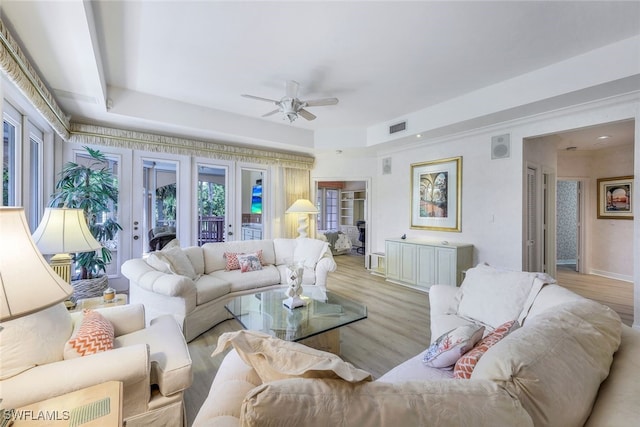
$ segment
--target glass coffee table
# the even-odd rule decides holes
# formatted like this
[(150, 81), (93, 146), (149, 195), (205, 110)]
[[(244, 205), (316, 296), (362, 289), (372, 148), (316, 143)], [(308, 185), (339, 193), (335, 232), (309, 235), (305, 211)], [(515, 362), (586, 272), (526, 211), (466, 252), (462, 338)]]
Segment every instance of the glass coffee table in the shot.
[(339, 328), (357, 321), (367, 318), (367, 309), (365, 305), (325, 290), (318, 288), (306, 287), (301, 298), (309, 303), (305, 306), (289, 310), (281, 304), (286, 297), (285, 292), (287, 288), (283, 288), (254, 293), (236, 297), (229, 301), (226, 308), (245, 329), (259, 331), (284, 340), (299, 342), (310, 347), (339, 354), (340, 350), (340, 341)]

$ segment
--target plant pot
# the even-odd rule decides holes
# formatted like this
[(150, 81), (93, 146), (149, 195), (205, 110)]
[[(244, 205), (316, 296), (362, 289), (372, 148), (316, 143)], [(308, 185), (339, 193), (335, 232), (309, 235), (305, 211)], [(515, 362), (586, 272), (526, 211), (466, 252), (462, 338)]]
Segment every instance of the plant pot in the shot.
[(103, 292), (108, 286), (108, 276), (104, 275), (97, 278), (72, 281), (71, 284), (74, 289), (74, 292), (72, 298), (76, 301), (80, 299), (83, 299), (95, 297), (103, 297)]

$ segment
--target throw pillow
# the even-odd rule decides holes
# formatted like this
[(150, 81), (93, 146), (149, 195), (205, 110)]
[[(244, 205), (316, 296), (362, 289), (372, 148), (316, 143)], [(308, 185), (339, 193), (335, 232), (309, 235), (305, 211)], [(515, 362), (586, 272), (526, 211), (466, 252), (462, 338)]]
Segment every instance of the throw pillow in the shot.
[(180, 246), (172, 246), (170, 247), (164, 247), (159, 253), (167, 259), (170, 265), (170, 269), (172, 273), (188, 277), (193, 280), (195, 280), (197, 276), (194, 268), (186, 254), (185, 254)]
[[(238, 253), (232, 252), (224, 252), (224, 256), (227, 260), (225, 269), (228, 271), (236, 270), (241, 268), (239, 261), (238, 256), (246, 254), (242, 252)], [(257, 256), (259, 260), (261, 265), (265, 265), (263, 257), (263, 250), (259, 250), (251, 254)]]
[(151, 252), (146, 259), (147, 264), (156, 270), (166, 274), (173, 274), (171, 264), (165, 256), (159, 252)]
[(237, 257), (240, 253), (229, 252), (225, 252), (224, 256), (227, 260), (225, 269), (227, 270), (225, 271), (230, 271), (240, 269), (240, 267), (239, 262)]
[(519, 327), (518, 321), (512, 320), (501, 325), (488, 335), (479, 341), (478, 344), (465, 354), (455, 363), (454, 372), (454, 378), (463, 379), (469, 379), (478, 361), (486, 352), (490, 348), (506, 336), (511, 332)]
[(83, 312), (83, 317), (79, 327), (65, 345), (64, 354), (65, 359), (75, 358), (100, 352), (112, 349), (114, 342), (114, 329), (112, 324), (99, 313), (93, 310), (85, 309)]
[(447, 368), (453, 366), (459, 358), (473, 347), (482, 338), (484, 331), (484, 326), (470, 325), (466, 325), (454, 329), (444, 334), (431, 344), (423, 356), (423, 362), (428, 366), (438, 368)]
[(294, 252), (293, 262), (302, 262), (306, 268), (314, 268), (319, 260), (323, 257), (329, 246), (328, 242), (316, 239), (306, 238), (299, 238), (295, 240), (296, 244)]
[(260, 332), (245, 330), (225, 333), (220, 336), (215, 350), (212, 357), (223, 352), (232, 345), (242, 360), (254, 369), (263, 383), (290, 378), (309, 378), (342, 379), (349, 382), (356, 383), (363, 381), (372, 381), (372, 376), (368, 372), (358, 369), (335, 354), (313, 349), (301, 344), (282, 340)]
[(521, 272), (498, 269), (484, 264), (480, 264), (474, 268), (467, 270), (464, 280), (460, 287), (460, 302), (457, 309), (457, 315), (470, 320), (487, 325), (492, 329), (508, 321), (515, 319), (523, 320), (519, 317), (523, 311), (527, 311), (533, 299), (529, 298), (530, 294), (538, 292), (544, 281), (538, 279), (537, 273), (529, 272)]
[(247, 254), (241, 254), (237, 255), (238, 264), (242, 273), (254, 271), (262, 270), (262, 264), (259, 257), (257, 253), (251, 253)]

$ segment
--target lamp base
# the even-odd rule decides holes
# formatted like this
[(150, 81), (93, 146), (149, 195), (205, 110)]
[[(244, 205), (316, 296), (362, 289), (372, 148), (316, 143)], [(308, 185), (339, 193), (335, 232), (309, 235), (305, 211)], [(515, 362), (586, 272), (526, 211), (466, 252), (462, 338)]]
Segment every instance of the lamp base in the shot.
[(286, 308), (291, 309), (302, 307), (307, 305), (307, 302), (299, 297), (300, 296), (294, 296), (296, 297), (291, 297), (284, 300), (283, 299), (283, 304)]
[(50, 265), (53, 270), (64, 280), (68, 283), (72, 282), (71, 281), (71, 268), (72, 258), (70, 254), (66, 253), (62, 254), (57, 254), (52, 256), (50, 260)]
[(307, 225), (308, 214), (299, 214), (298, 218), (299, 226), (297, 230), (299, 234), (298, 238), (306, 238), (308, 237), (307, 233), (308, 223)]

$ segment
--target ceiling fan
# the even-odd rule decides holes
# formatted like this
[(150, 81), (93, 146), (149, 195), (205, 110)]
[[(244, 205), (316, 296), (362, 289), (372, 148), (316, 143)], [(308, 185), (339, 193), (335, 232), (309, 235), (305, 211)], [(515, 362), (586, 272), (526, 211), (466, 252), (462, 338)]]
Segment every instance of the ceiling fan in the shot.
[(328, 98), (309, 100), (306, 101), (298, 99), (298, 95), (299, 83), (295, 81), (286, 81), (286, 95), (279, 100), (274, 100), (247, 94), (242, 94), (241, 96), (248, 98), (269, 102), (275, 104), (278, 108), (261, 116), (264, 117), (270, 116), (279, 112), (283, 112), (284, 118), (286, 118), (292, 123), (299, 115), (308, 120), (314, 120), (316, 116), (304, 108), (309, 107), (334, 105), (338, 103), (338, 98)]

